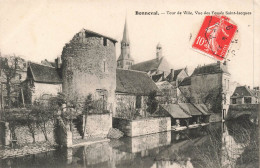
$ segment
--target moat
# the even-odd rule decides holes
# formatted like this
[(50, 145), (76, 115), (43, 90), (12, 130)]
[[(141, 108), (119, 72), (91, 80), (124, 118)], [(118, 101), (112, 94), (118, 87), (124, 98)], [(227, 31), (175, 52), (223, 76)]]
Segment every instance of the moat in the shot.
[(131, 138), (125, 137), (118, 140), (112, 140), (109, 142), (99, 143), (87, 146), (83, 146), (75, 148), (63, 149), (58, 149), (54, 151), (42, 153), (34, 155), (28, 155), (23, 157), (11, 158), (0, 160), (0, 167), (8, 167), (12, 168), (19, 167), (74, 167), (91, 167), (95, 168), (106, 167), (141, 167), (148, 168), (152, 167), (156, 168), (173, 167), (244, 167), (249, 166), (254, 167), (258, 167), (258, 132), (257, 126), (244, 119), (245, 120), (231, 121), (223, 123), (212, 123), (207, 126), (187, 130), (179, 132), (166, 132)]

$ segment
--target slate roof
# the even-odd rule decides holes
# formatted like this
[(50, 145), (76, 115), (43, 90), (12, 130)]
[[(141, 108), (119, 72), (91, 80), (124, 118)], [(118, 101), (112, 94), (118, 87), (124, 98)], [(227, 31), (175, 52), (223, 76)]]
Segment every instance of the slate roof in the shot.
[(32, 73), (33, 80), (36, 82), (43, 83), (52, 83), (61, 84), (62, 82), (61, 76), (58, 73), (57, 69), (53, 67), (43, 65), (34, 63), (29, 63), (29, 68)]
[(164, 75), (162, 72), (161, 74), (157, 74), (152, 76), (152, 80), (155, 82), (158, 82), (162, 77), (163, 79), (163, 75)]
[(111, 40), (112, 42), (116, 43), (117, 41), (117, 40), (108, 36), (103, 35), (93, 31), (85, 29), (81, 30), (84, 31), (88, 34), (91, 35), (91, 34), (99, 37), (104, 37)]
[(137, 71), (121, 69), (117, 69), (116, 72), (116, 92), (132, 94), (139, 95), (149, 95), (150, 92), (155, 91), (160, 92), (158, 88), (151, 78), (146, 74), (147, 73)]
[(155, 69), (159, 69), (158, 68), (163, 59), (163, 56), (160, 60), (154, 59), (150, 60), (135, 64), (131, 66), (131, 69), (139, 71), (148, 72)]
[(198, 116), (203, 114), (196, 108), (196, 107), (189, 103), (179, 103), (180, 108), (181, 108), (188, 114), (192, 116)]
[(182, 110), (179, 106), (178, 104), (166, 104), (168, 105), (163, 104), (165, 105), (160, 105), (162, 108), (162, 110), (166, 110), (164, 111), (171, 115), (171, 117), (176, 118), (189, 118), (192, 116), (190, 115), (189, 115)]
[(208, 109), (205, 104), (193, 104), (199, 111), (205, 115), (210, 115), (210, 113)]
[(180, 82), (179, 86), (186, 86), (191, 85), (191, 77), (189, 76), (190, 77), (185, 77), (181, 83)]
[(232, 96), (231, 97), (231, 98), (246, 97), (244, 96), (256, 97), (256, 91), (252, 90), (251, 90), (246, 86), (240, 86), (236, 87), (236, 88)]
[(195, 68), (195, 69), (192, 75), (208, 74), (224, 73), (231, 74), (228, 71), (227, 66), (223, 65), (220, 63), (212, 63), (214, 64), (210, 64), (202, 66)]
[(176, 80), (179, 74), (183, 69), (177, 69), (179, 70), (174, 70), (174, 74), (173, 81), (177, 81)]

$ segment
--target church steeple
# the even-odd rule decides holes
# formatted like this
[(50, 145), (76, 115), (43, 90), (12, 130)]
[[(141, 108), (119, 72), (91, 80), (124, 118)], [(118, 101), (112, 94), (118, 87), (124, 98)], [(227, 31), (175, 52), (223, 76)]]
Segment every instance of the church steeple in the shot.
[(157, 60), (161, 60), (159, 59), (162, 58), (162, 47), (160, 43), (158, 43), (156, 47), (156, 56)]
[(130, 69), (131, 65), (135, 64), (134, 63), (134, 61), (131, 56), (130, 51), (130, 41), (128, 33), (127, 19), (125, 19), (125, 23), (124, 28), (123, 37), (121, 43), (121, 53), (117, 61), (117, 67), (120, 68), (126, 69)]
[(128, 32), (127, 19), (125, 19), (125, 22), (124, 29), (122, 42), (127, 43), (129, 44), (130, 42)]

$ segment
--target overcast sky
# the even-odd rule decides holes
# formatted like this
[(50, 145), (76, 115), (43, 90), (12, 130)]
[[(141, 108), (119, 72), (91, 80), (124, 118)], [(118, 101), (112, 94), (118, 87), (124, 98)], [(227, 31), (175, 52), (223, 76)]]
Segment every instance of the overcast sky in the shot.
[[(258, 85), (260, 84), (259, 74), (260, 70), (259, 65), (260, 61), (259, 52), (256, 48), (257, 43), (259, 44), (259, 38), (255, 39), (253, 37), (259, 37), (259, 30), (253, 30), (253, 23), (256, 25), (256, 21), (253, 22), (253, 0), (243, 1), (238, 2), (234, 0), (224, 1), (209, 0), (209, 1), (178, 0), (172, 1), (163, 0), (125, 1), (65, 1), (43, 1), (32, 0), (24, 1), (6, 1), (0, 0), (0, 49), (2, 54), (13, 54), (20, 55), (24, 58), (35, 62), (39, 62), (44, 59), (53, 60), (58, 56), (60, 56), (64, 45), (78, 32), (83, 28), (91, 30), (114, 38), (118, 40), (117, 47), (117, 58), (120, 53), (120, 42), (122, 38), (126, 14), (128, 23), (129, 35), (131, 43), (131, 53), (136, 63), (155, 58), (155, 49), (158, 42), (162, 44), (163, 50), (163, 54), (175, 69), (181, 68), (187, 66), (191, 73), (198, 64), (202, 65), (215, 62), (216, 61), (191, 49), (191, 45), (194, 37), (198, 31), (205, 15), (195, 15), (194, 11), (231, 11), (252, 12), (252, 14), (247, 16), (239, 15), (229, 15), (233, 22), (238, 25), (239, 32), (237, 36), (239, 43), (233, 46), (235, 51), (234, 54), (229, 54), (229, 68), (233, 79), (241, 84), (247, 84), (252, 86), (253, 82)], [(145, 16), (135, 15), (135, 11), (157, 11), (160, 13), (166, 13), (166, 11), (186, 11), (193, 11), (193, 15), (171, 15)], [(254, 6), (259, 9), (259, 3)], [(253, 52), (255, 44), (255, 52)]]

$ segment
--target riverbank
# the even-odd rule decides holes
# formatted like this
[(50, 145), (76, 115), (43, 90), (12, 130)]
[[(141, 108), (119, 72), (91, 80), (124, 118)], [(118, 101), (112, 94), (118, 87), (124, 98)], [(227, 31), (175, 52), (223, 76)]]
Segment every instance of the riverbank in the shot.
[(28, 155), (36, 154), (44, 152), (46, 152), (50, 151), (55, 150), (56, 146), (56, 145), (49, 142), (40, 142), (36, 143), (33, 143), (18, 147), (10, 148), (12, 147), (2, 147), (0, 150), (0, 159), (12, 158), (16, 157), (20, 157)]

